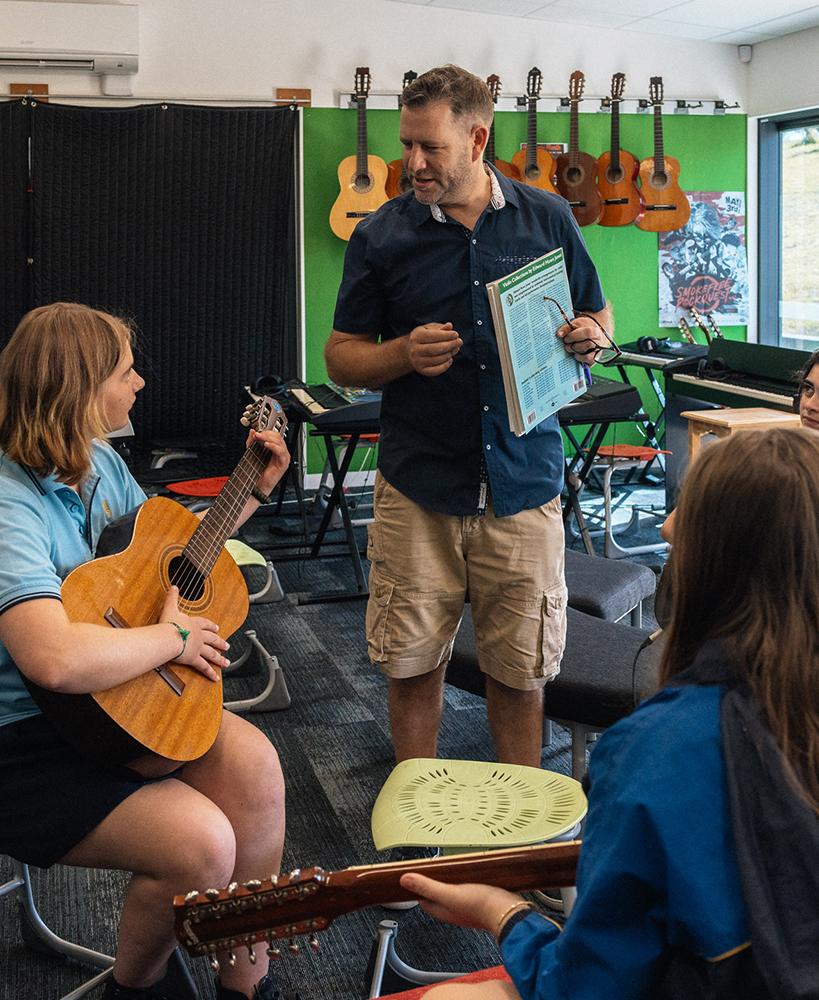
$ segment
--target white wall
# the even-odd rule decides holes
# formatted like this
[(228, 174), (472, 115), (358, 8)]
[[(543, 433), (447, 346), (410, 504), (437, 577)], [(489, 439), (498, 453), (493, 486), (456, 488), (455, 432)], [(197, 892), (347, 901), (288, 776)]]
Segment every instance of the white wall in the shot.
[(750, 66), (748, 110), (749, 115), (757, 116), (819, 107), (819, 28), (813, 28), (755, 45)]
[[(134, 91), (137, 96), (266, 98), (279, 86), (310, 87), (315, 106), (337, 106), (338, 91), (351, 88), (356, 65), (370, 65), (373, 91), (398, 91), (406, 69), (420, 71), (443, 62), (456, 62), (483, 76), (497, 72), (508, 93), (523, 93), (528, 69), (535, 63), (544, 72), (543, 94), (564, 94), (572, 69), (585, 71), (587, 95), (607, 94), (612, 73), (620, 70), (628, 75), (627, 96), (646, 96), (650, 75), (663, 76), (666, 98), (720, 99), (747, 107), (748, 67), (739, 63), (735, 46), (522, 19), (375, 0), (220, 0), (140, 0), (140, 69)], [(99, 80), (84, 74), (0, 70), (0, 91), (9, 82), (48, 82), (53, 93), (100, 94)]]

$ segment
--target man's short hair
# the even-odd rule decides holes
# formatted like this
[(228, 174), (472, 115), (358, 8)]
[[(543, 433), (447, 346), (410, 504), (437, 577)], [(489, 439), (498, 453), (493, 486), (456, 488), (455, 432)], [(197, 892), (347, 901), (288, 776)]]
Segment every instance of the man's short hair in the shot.
[(487, 126), (493, 121), (494, 103), (487, 85), (475, 75), (457, 66), (450, 64), (432, 69), (420, 75), (405, 88), (402, 95), (402, 105), (411, 109), (419, 109), (429, 104), (440, 101), (448, 103), (454, 117), (461, 118), (474, 117)]

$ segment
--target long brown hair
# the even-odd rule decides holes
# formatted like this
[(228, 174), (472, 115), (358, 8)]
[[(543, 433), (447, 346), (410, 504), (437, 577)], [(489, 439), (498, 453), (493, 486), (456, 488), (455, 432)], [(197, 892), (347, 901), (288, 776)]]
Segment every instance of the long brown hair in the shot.
[(60, 481), (76, 486), (90, 470), (91, 442), (96, 437), (102, 437), (107, 432), (98, 404), (99, 389), (114, 371), (132, 340), (131, 329), (125, 321), (85, 305), (60, 302), (33, 309), (23, 317), (0, 357), (0, 447), (12, 460), (30, 467), (41, 477), (55, 472)]
[(819, 433), (804, 429), (744, 432), (708, 447), (687, 475), (676, 518), (672, 572), (673, 596), (670, 634), (659, 677), (664, 685), (689, 666), (703, 643), (712, 638), (724, 639), (735, 671), (750, 687), (809, 804), (819, 813)]

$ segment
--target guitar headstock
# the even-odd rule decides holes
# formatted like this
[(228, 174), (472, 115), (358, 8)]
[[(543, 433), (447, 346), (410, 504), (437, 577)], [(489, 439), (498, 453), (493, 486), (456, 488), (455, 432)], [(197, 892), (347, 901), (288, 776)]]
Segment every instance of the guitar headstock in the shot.
[(537, 67), (533, 67), (529, 72), (527, 78), (527, 95), (530, 100), (539, 100), (542, 87), (542, 73)]
[(583, 71), (576, 70), (570, 75), (569, 90), (569, 100), (573, 103), (579, 102), (582, 98), (584, 88), (585, 78)]
[(274, 429), (283, 435), (287, 425), (287, 419), (281, 406), (277, 401), (268, 396), (262, 396), (255, 399), (246, 407), (240, 422), (244, 426), (255, 430), (260, 433), (269, 429)]
[(371, 82), (371, 77), (369, 67), (357, 67), (355, 74), (354, 96), (356, 100), (366, 100), (370, 90)]
[(649, 93), (650, 103), (655, 107), (661, 106), (663, 102), (663, 81), (662, 77), (651, 77), (650, 82)]
[(202, 893), (195, 890), (174, 899), (176, 936), (191, 955), (209, 957), (214, 970), (218, 972), (217, 952), (228, 952), (230, 965), (236, 962), (235, 948), (246, 948), (251, 962), (256, 962), (253, 945), (266, 941), (268, 956), (275, 959), (282, 955), (277, 941), (288, 937), (288, 950), (293, 954), (299, 954), (300, 946), (295, 940), (296, 935), (309, 934), (309, 947), (319, 950), (316, 932), (327, 928), (337, 913), (323, 914), (320, 895), (328, 879), (324, 869), (314, 867), (303, 870), (297, 869), (285, 876), (273, 876), (268, 880), (251, 880), (241, 885), (233, 883), (224, 889), (209, 889)]
[(612, 75), (611, 86), (611, 97), (612, 101), (621, 101), (623, 98), (625, 87), (625, 82), (626, 78), (624, 73), (619, 72)]
[(487, 78), (486, 83), (492, 97), (493, 103), (497, 103), (498, 100), (501, 94), (501, 80), (497, 74), (492, 74)]
[(402, 90), (403, 90), (418, 77), (417, 73), (411, 70), (404, 73), (402, 84)]

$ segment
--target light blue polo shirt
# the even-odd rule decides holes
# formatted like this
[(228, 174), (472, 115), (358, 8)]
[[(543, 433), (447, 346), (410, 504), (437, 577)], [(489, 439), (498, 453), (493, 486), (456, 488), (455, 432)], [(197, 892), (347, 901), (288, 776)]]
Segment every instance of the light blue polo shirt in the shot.
[[(60, 598), (61, 583), (70, 571), (93, 557), (100, 534), (108, 523), (140, 505), (146, 498), (118, 454), (109, 446), (95, 441), (92, 454), (92, 472), (82, 486), (81, 495), (52, 477), (42, 478), (0, 453), (0, 614), (23, 601), (39, 598)], [(0, 642), (0, 726), (40, 713), (4, 645)]]

